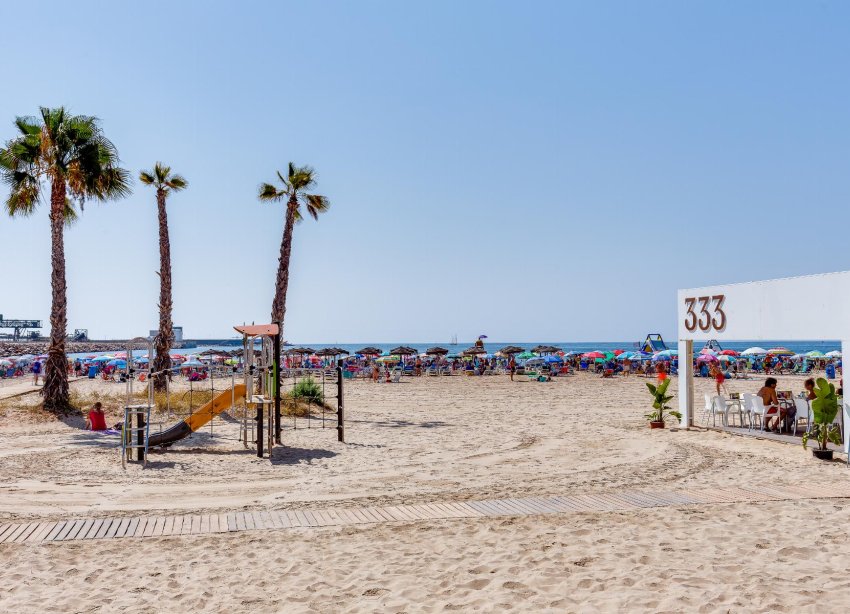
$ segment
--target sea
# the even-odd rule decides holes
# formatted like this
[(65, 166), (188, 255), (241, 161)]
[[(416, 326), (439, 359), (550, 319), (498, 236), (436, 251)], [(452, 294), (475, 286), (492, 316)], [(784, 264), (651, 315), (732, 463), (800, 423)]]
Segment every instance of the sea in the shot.
[[(524, 342), (506, 341), (492, 342), (485, 339), (484, 348), (488, 353), (493, 353), (508, 345), (514, 345), (528, 349), (541, 345), (548, 345), (560, 348), (566, 352), (572, 351), (585, 352), (595, 351), (632, 350), (636, 348), (636, 342), (584, 342), (542, 341)], [(351, 344), (321, 343), (304, 343), (290, 344), (294, 347), (308, 347), (316, 350), (326, 347), (338, 347), (353, 354), (359, 349), (369, 346), (373, 346), (385, 352), (402, 345), (414, 348), (421, 352), (431, 347), (438, 346), (449, 350), (450, 354), (459, 354), (474, 344), (474, 340), (454, 345), (443, 342), (366, 342)], [(721, 343), (721, 348), (739, 351), (758, 346), (765, 349), (784, 347), (796, 353), (804, 353), (815, 349), (824, 353), (841, 349), (839, 341), (786, 341), (780, 340), (762, 341), (740, 341)], [(176, 349), (172, 352), (183, 355), (196, 354), (209, 349), (230, 350), (241, 348), (241, 344), (222, 342), (203, 342), (193, 346)], [(70, 358), (110, 354), (115, 352), (84, 352), (86, 353), (68, 354)], [(137, 357), (148, 353), (147, 349), (137, 349), (132, 353)], [(666, 342), (667, 349), (678, 349), (677, 342)], [(694, 342), (694, 349), (697, 353), (702, 347), (702, 343)]]

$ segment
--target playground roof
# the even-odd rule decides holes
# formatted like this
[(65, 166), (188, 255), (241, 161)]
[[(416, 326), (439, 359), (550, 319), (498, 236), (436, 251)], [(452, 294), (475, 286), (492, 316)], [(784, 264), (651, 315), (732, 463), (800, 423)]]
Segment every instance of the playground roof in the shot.
[(238, 332), (250, 336), (277, 335), (279, 334), (279, 326), (276, 324), (265, 324), (263, 325), (237, 326), (233, 328)]

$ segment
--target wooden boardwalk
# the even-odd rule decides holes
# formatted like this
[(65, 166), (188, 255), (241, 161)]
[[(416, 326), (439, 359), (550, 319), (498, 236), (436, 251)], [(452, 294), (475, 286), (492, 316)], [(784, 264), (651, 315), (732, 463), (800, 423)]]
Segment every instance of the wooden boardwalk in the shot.
[(26, 523), (0, 523), (0, 544), (25, 544), (100, 539), (138, 538), (335, 526), (344, 526), (470, 518), (627, 511), (647, 508), (832, 498), (850, 498), (850, 482), (843, 484), (814, 484), (787, 486), (746, 486), (727, 488), (705, 488), (662, 491), (619, 491), (563, 496), (452, 502), (441, 502), (379, 507), (311, 509), (281, 511), (267, 510), (211, 514), (195, 514), (109, 518), (77, 518), (55, 521), (37, 521)]

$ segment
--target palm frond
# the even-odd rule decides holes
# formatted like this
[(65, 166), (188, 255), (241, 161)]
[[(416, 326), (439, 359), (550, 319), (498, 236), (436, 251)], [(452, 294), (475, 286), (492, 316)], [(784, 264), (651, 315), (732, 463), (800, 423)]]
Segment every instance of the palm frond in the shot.
[(188, 187), (188, 181), (182, 176), (178, 174), (170, 175), (170, 178), (166, 184), (169, 188), (175, 191), (179, 191), (184, 189)]
[(274, 185), (267, 183), (263, 183), (259, 185), (258, 194), (258, 198), (262, 201), (277, 201), (286, 196), (286, 192), (278, 190)]
[(150, 171), (140, 171), (139, 175), (139, 179), (143, 184), (147, 185), (151, 185), (155, 183), (155, 179), (153, 175)]
[(70, 199), (66, 199), (65, 208), (63, 213), (64, 223), (65, 227), (71, 227), (78, 221), (79, 217), (77, 212), (73, 205), (73, 203)]

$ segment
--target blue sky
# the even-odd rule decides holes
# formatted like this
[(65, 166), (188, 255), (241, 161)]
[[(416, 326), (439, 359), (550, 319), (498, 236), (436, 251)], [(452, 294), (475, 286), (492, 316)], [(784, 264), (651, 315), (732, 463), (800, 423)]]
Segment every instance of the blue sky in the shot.
[[(295, 342), (446, 341), (455, 332), (462, 341), (484, 333), (497, 340), (636, 340), (651, 330), (674, 336), (676, 288), (848, 269), (843, 229), (850, 220), (850, 82), (847, 78), (849, 4), (840, 2), (228, 2), (81, 2), (0, 3), (5, 86), (0, 101), (0, 141), (13, 137), (13, 119), (46, 104), (97, 116), (134, 176), (160, 159), (187, 177), (191, 186), (168, 203), (173, 247), (175, 321), (191, 337), (228, 336), (234, 323), (268, 320), (283, 221), (283, 208), (257, 202), (256, 187), (290, 162), (313, 165), (332, 208), (318, 223), (306, 222), (296, 228), (285, 337)], [(142, 335), (157, 323), (158, 261), (154, 194), (136, 181), (133, 195), (122, 202), (87, 206), (83, 220), (66, 234), (70, 328), (88, 328), (96, 338)], [(27, 220), (0, 218), (0, 312), (9, 317), (49, 318), (49, 232), (46, 210)]]

